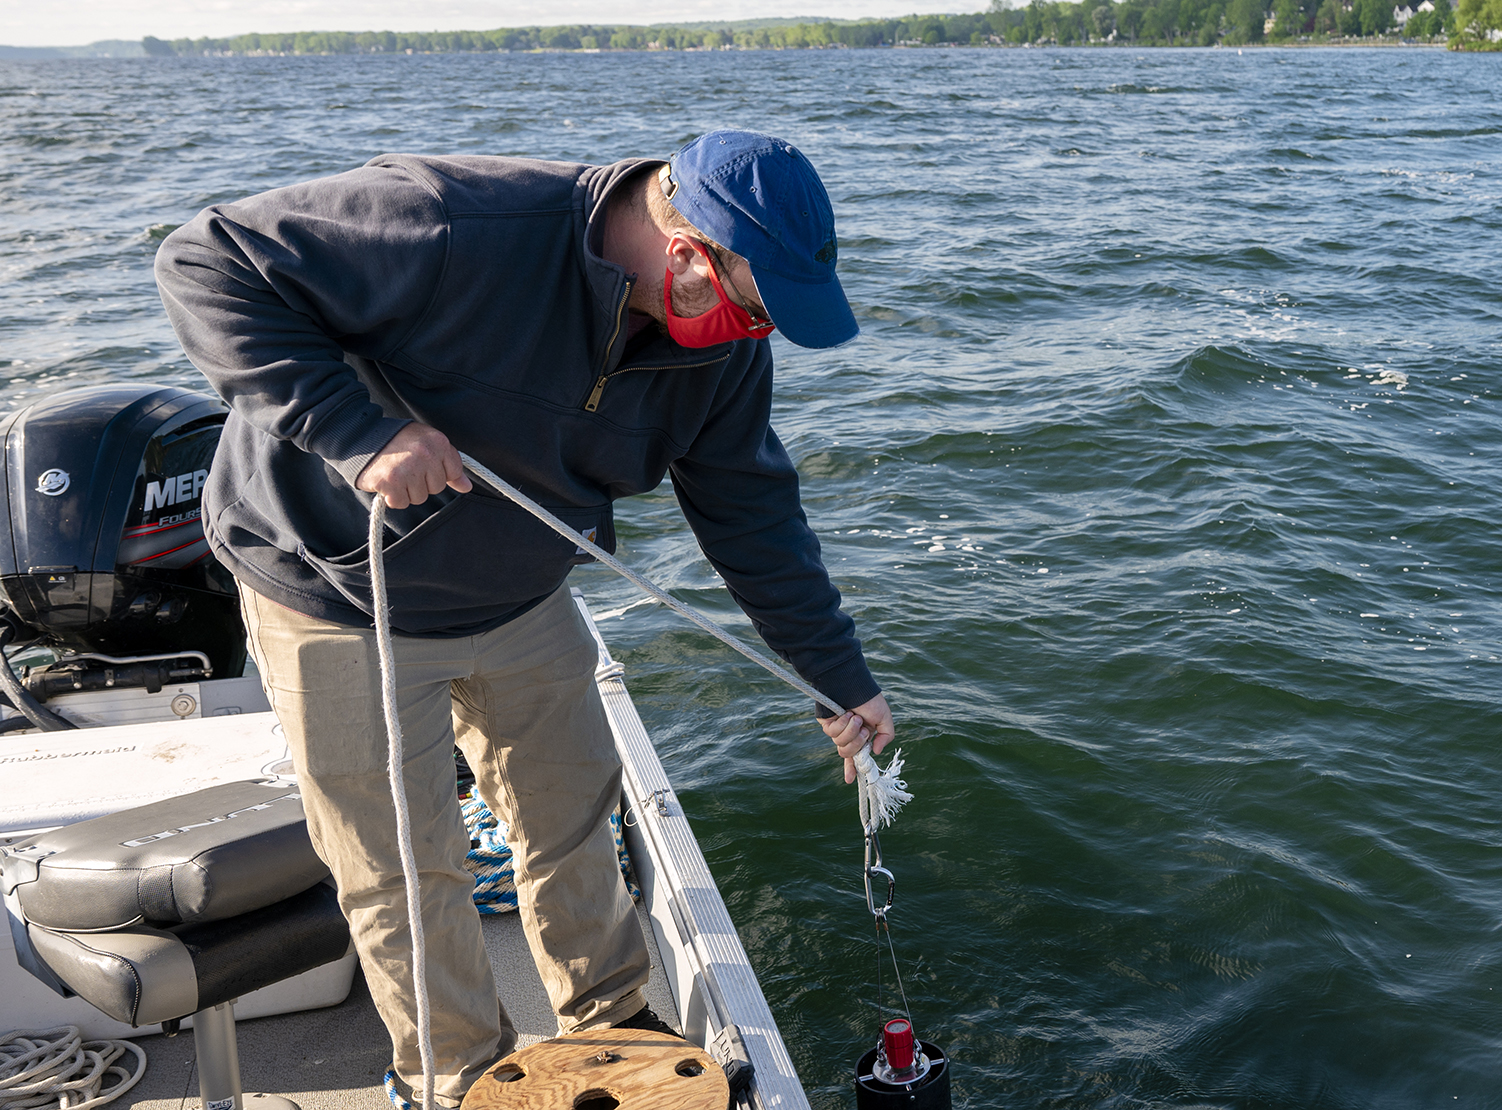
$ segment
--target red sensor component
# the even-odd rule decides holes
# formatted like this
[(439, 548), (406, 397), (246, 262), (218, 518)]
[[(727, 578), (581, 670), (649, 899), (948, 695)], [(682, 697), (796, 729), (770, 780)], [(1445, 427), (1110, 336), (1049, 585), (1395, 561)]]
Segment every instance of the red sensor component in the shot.
[(890, 1019), (883, 1027), (882, 1035), (887, 1064), (895, 1072), (905, 1072), (913, 1068), (914, 1060), (914, 1037), (911, 1025), (906, 1019)]

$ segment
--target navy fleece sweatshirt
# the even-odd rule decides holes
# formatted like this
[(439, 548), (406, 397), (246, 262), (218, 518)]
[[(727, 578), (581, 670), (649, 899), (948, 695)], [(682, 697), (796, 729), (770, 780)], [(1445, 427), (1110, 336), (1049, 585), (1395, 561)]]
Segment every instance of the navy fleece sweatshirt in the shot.
[[(351, 626), (370, 626), (367, 531), (370, 496), (352, 487), (361, 470), (407, 420), (422, 420), (613, 553), (612, 501), (656, 488), (667, 473), (701, 547), (768, 645), (825, 694), (850, 707), (878, 693), (800, 506), (796, 471), (769, 423), (773, 370), (768, 342), (748, 340), (689, 350), (653, 333), (627, 345), (627, 303), (633, 278), (598, 256), (605, 198), (614, 186), (653, 163), (633, 161), (600, 167), (505, 158), (384, 156), (355, 171), (210, 208), (169, 236), (157, 255), (156, 274), (168, 315), (188, 355), (232, 408), (205, 493), (205, 529), (215, 553), (247, 587), (299, 612)], [(394, 629), (415, 636), (454, 636), (489, 630), (525, 612), (561, 585), (571, 567), (589, 558), (511, 503), (478, 489), (388, 513), (387, 568)]]

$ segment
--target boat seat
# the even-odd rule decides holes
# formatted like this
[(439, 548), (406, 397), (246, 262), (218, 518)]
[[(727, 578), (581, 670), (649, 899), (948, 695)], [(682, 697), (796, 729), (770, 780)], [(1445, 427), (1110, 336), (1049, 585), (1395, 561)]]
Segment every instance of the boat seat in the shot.
[(291, 897), (330, 874), (311, 848), (298, 788), (285, 782), (242, 781), (225, 784), (41, 833), (6, 850), (4, 868), (7, 892), (13, 887), (29, 922), (70, 932), (94, 932), (142, 924), (163, 927), (220, 920)]
[[(232, 1009), (235, 998), (345, 956), (350, 938), (327, 870), (313, 851), (295, 785), (251, 781), (226, 784), (43, 833), (0, 850), (5, 903), (19, 963), (63, 996), (78, 995), (113, 1018), (137, 1026), (161, 1023), (173, 1031), (180, 1020), (192, 1016), (204, 1106), (210, 1110), (240, 1110), (242, 1103)], [(257, 1106), (268, 1107), (272, 1099), (257, 1097)]]

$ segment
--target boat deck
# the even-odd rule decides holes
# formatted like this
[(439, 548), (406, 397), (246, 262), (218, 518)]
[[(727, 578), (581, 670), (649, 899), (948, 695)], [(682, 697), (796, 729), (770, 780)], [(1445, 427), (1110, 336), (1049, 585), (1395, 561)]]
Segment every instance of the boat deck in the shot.
[[(381, 1079), (390, 1062), (390, 1039), (377, 1015), (362, 976), (357, 971), (349, 997), (339, 1006), (238, 1022), (237, 1030), (243, 1090), (288, 1097), (306, 1110), (390, 1110)], [(519, 1048), (553, 1036), (556, 1032), (555, 1019), (524, 938), (519, 917), (515, 912), (482, 917), (482, 926), (499, 996), (520, 1033)], [(137, 1040), (147, 1053), (149, 1068), (139, 1084), (114, 1105), (149, 1110), (186, 1110), (199, 1104), (192, 1032), (187, 1030), (175, 1037), (153, 1035)], [(653, 962), (652, 977), (645, 991), (649, 1004), (663, 1019), (674, 1023), (676, 1014), (672, 993), (662, 971), (662, 961), (645, 910), (638, 910)], [(256, 1104), (247, 1098), (247, 1110)]]
[[(687, 819), (627, 692), (622, 670), (594, 629), (600, 656), (596, 678), (623, 764), (623, 810), (628, 816), (622, 831), (643, 896), (637, 910), (653, 961), (648, 1003), (695, 1044), (742, 1052), (755, 1071), (749, 1087), (734, 1098), (741, 1110), (807, 1110), (808, 1103), (785, 1045)], [(280, 731), (253, 677), (133, 693), (136, 718), (112, 704), (108, 718), (136, 719), (134, 724), (85, 721), (90, 727), (68, 732), (14, 733), (4, 737), (7, 789), (0, 796), (0, 844), (20, 841), (30, 832), (84, 820), (221, 783), (289, 775), (292, 769)], [(275, 1015), (240, 1020), (238, 1038), (243, 1090), (289, 1097), (306, 1109), (388, 1106), (380, 1081), (390, 1060), (389, 1038), (357, 973), (347, 1000), (332, 1007), (353, 972), (352, 958), (260, 990), (243, 1000), (243, 1014)], [(481, 918), (499, 995), (521, 1033), (519, 1048), (556, 1035), (555, 1022), (515, 912)], [(0, 930), (0, 1028), (52, 1028), (65, 1022), (84, 1025), (86, 1037), (135, 1035), (79, 998), (60, 999), (22, 969)], [(139, 1037), (149, 1059), (147, 1075), (115, 1105), (178, 1110), (199, 1105), (192, 1032)], [(214, 714), (180, 722), (172, 709), (149, 703), (170, 695)], [(588, 608), (576, 590), (575, 602), (593, 630)]]

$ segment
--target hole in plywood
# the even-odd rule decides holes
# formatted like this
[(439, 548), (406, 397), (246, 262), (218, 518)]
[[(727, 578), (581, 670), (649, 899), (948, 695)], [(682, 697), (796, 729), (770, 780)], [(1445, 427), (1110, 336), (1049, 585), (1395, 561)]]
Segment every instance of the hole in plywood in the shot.
[(616, 1110), (620, 1105), (619, 1100), (608, 1091), (601, 1089), (592, 1089), (586, 1091), (577, 1097), (573, 1104), (574, 1110)]
[(704, 1073), (705, 1070), (703, 1066), (698, 1060), (690, 1058), (679, 1063), (675, 1068), (675, 1072), (679, 1075), (685, 1077), (696, 1077)]
[(505, 1063), (497, 1066), (492, 1073), (493, 1078), (498, 1082), (503, 1083), (512, 1082), (522, 1079), (526, 1073), (522, 1067), (511, 1063)]

